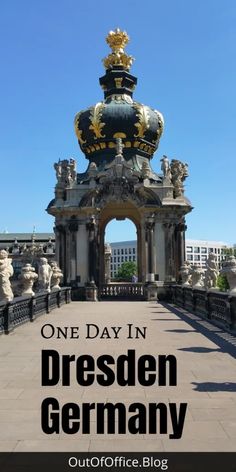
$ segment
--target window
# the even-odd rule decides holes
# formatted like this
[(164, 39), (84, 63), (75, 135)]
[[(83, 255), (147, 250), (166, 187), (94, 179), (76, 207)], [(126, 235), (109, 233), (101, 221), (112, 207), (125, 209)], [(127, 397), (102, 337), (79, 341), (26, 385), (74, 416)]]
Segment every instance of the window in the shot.
[(124, 252), (123, 247), (121, 250), (121, 253), (123, 256)]
[(118, 255), (120, 255), (120, 249), (118, 249), (117, 252)]
[(187, 259), (188, 261), (192, 261), (193, 259), (193, 255), (191, 254), (187, 254)]
[(132, 261), (132, 257), (130, 255), (129, 257), (129, 261)]
[(135, 248), (133, 248), (133, 254), (135, 254), (136, 250), (135, 252)]
[(121, 262), (125, 261), (124, 260), (124, 256), (121, 257)]
[(112, 272), (113, 269), (113, 265), (111, 263), (111, 267), (110, 268)]
[(116, 249), (114, 249), (114, 255), (116, 255)]
[(113, 261), (113, 257), (111, 257), (111, 264)]
[(194, 261), (200, 261), (200, 255), (194, 255)]
[(133, 261), (137, 260), (136, 259), (135, 255), (134, 257), (133, 255)]
[(131, 254), (131, 248), (129, 248), (129, 254)]
[(207, 254), (207, 248), (205, 247), (201, 247), (201, 253), (203, 254)]
[(194, 253), (200, 253), (200, 247), (194, 247)]
[(116, 257), (114, 257), (114, 261), (116, 264)]
[(187, 249), (186, 247), (187, 252), (192, 252), (193, 248), (191, 246), (187, 246)]
[(209, 248), (209, 252), (214, 252), (213, 248)]
[(117, 258), (118, 262), (120, 262), (120, 257)]
[(129, 260), (128, 259), (126, 255), (125, 257), (125, 261)]
[(206, 261), (207, 257), (207, 255), (202, 255), (201, 257), (202, 261)]
[(127, 254), (127, 248), (125, 248), (125, 254)]

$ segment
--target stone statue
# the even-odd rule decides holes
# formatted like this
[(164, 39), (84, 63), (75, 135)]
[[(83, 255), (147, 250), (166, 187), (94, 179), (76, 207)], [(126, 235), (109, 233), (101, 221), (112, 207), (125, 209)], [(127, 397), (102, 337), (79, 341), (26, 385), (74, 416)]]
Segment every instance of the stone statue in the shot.
[(32, 296), (35, 294), (33, 290), (33, 286), (37, 279), (38, 279), (38, 275), (35, 272), (35, 268), (29, 263), (28, 263), (21, 269), (21, 273), (18, 278), (20, 282), (21, 288), (21, 296), (29, 295)]
[(225, 275), (229, 284), (230, 288), (230, 294), (235, 295), (236, 295), (236, 259), (234, 256), (230, 256), (229, 255), (228, 260), (224, 261), (222, 265), (222, 269), (220, 270), (220, 274)]
[(216, 256), (213, 252), (211, 253), (210, 253), (208, 258), (206, 262), (206, 269), (204, 283), (205, 288), (208, 290), (212, 288), (216, 288), (217, 286), (217, 280), (219, 273), (216, 260)]
[(184, 286), (191, 286), (191, 280), (192, 274), (191, 276), (192, 270), (191, 265), (189, 261), (185, 261), (183, 265), (180, 268), (180, 269), (179, 273), (181, 277), (183, 287)]
[(167, 181), (171, 182), (171, 177), (172, 177), (171, 173), (171, 169), (169, 160), (167, 156), (165, 155), (163, 155), (163, 158), (161, 160), (161, 169), (163, 173), (164, 179)]
[(184, 191), (183, 183), (186, 178), (188, 175), (188, 164), (185, 164), (178, 160), (173, 159), (170, 164), (172, 179), (172, 183), (174, 187), (174, 197), (176, 198), (182, 196)]
[(47, 258), (41, 256), (40, 261), (38, 273), (39, 289), (40, 290), (45, 290), (50, 291), (50, 285), (52, 274), (52, 269), (50, 265), (48, 263)]
[(12, 259), (11, 260), (8, 256), (8, 252), (7, 251), (3, 249), (4, 250), (0, 250), (0, 301), (8, 302), (12, 300), (14, 297), (13, 292), (11, 287), (10, 278), (13, 274)]
[(54, 167), (56, 171), (57, 182), (57, 186), (62, 187), (70, 186), (73, 182), (76, 182), (76, 175), (77, 177), (76, 170), (76, 162), (73, 158), (69, 160), (65, 159), (66, 160), (59, 160), (57, 164), (55, 162)]
[(59, 285), (61, 281), (63, 278), (63, 274), (56, 261), (53, 261), (51, 264), (52, 273), (51, 280), (51, 289), (53, 290), (60, 289), (60, 287)]
[(203, 286), (203, 277), (204, 271), (201, 267), (193, 265), (191, 269), (192, 284), (192, 288), (202, 288)]

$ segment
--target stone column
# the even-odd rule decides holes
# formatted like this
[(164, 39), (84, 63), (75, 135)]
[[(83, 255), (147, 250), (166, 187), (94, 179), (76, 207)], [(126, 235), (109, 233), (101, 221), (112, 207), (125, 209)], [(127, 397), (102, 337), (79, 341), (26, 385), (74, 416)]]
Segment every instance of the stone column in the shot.
[(57, 224), (55, 227), (56, 243), (56, 257), (58, 264), (61, 269), (63, 273), (63, 284), (66, 284), (67, 280), (66, 256), (66, 233), (65, 226), (61, 224)]
[(86, 226), (87, 227), (89, 244), (89, 281), (86, 287), (86, 300), (89, 301), (97, 301), (97, 289), (95, 281), (96, 277), (96, 261), (97, 257), (96, 244), (96, 222), (94, 217), (92, 216)]
[(171, 222), (165, 222), (167, 223), (163, 223), (163, 226), (165, 234), (165, 268), (166, 266), (165, 281), (166, 281), (170, 282), (175, 280), (175, 273), (174, 262), (175, 258), (174, 249), (174, 234), (175, 224)]
[(77, 239), (78, 225), (78, 221), (75, 219), (71, 219), (68, 226), (69, 232), (70, 245), (69, 260), (70, 281), (74, 286), (76, 284), (77, 268)]
[(157, 300), (157, 284), (155, 281), (155, 275), (154, 270), (155, 272), (154, 250), (154, 229), (155, 225), (154, 221), (152, 217), (148, 217), (148, 218), (146, 222), (146, 229), (147, 251), (147, 281), (146, 292), (147, 300)]
[(96, 225), (95, 218), (91, 217), (89, 222), (87, 224), (88, 235), (89, 245), (89, 282), (94, 283), (95, 283), (96, 271), (96, 236), (95, 238), (96, 230)]
[(148, 254), (147, 256), (148, 262), (147, 266), (148, 270), (148, 282), (153, 282), (155, 281), (155, 277), (154, 273), (155, 269), (154, 256), (154, 228), (155, 224), (153, 220), (153, 219), (150, 218), (146, 223), (147, 239), (147, 244)]
[(104, 250), (105, 268), (105, 283), (108, 284), (111, 282), (111, 255), (112, 253), (110, 244), (106, 243), (105, 246)]
[(175, 272), (176, 280), (180, 279), (179, 278), (179, 272), (185, 261), (185, 232), (187, 228), (185, 224), (185, 219), (183, 218), (181, 222), (176, 225), (175, 232)]

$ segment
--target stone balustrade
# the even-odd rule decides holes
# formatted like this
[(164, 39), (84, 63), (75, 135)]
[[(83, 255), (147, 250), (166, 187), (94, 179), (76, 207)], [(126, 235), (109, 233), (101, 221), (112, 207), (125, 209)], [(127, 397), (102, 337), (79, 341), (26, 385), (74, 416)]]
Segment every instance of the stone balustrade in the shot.
[(207, 290), (203, 288), (195, 288), (178, 285), (173, 285), (170, 287), (171, 295), (171, 299), (174, 304), (183, 308), (195, 314), (212, 321), (224, 328), (234, 332), (236, 332), (236, 295), (229, 292), (222, 292), (215, 290)]
[(12, 300), (8, 302), (4, 301), (0, 302), (0, 334), (3, 333), (8, 334), (16, 327), (26, 322), (31, 321), (31, 322), (40, 315), (48, 313), (53, 309), (58, 308), (62, 305), (71, 301), (71, 287), (63, 287), (61, 288), (50, 292), (46, 291), (40, 292), (33, 296), (16, 297)]

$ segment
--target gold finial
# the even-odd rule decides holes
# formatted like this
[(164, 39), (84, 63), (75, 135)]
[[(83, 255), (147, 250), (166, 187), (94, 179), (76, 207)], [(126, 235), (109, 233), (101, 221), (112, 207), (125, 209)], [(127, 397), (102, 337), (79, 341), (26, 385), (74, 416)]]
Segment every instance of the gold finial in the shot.
[(107, 56), (103, 61), (104, 65), (106, 69), (110, 69), (114, 66), (121, 66), (124, 70), (129, 70), (131, 66), (134, 59), (132, 56), (128, 56), (124, 51), (125, 47), (129, 41), (129, 37), (127, 33), (118, 28), (114, 31), (110, 31), (106, 38), (106, 41), (111, 48), (113, 52)]

